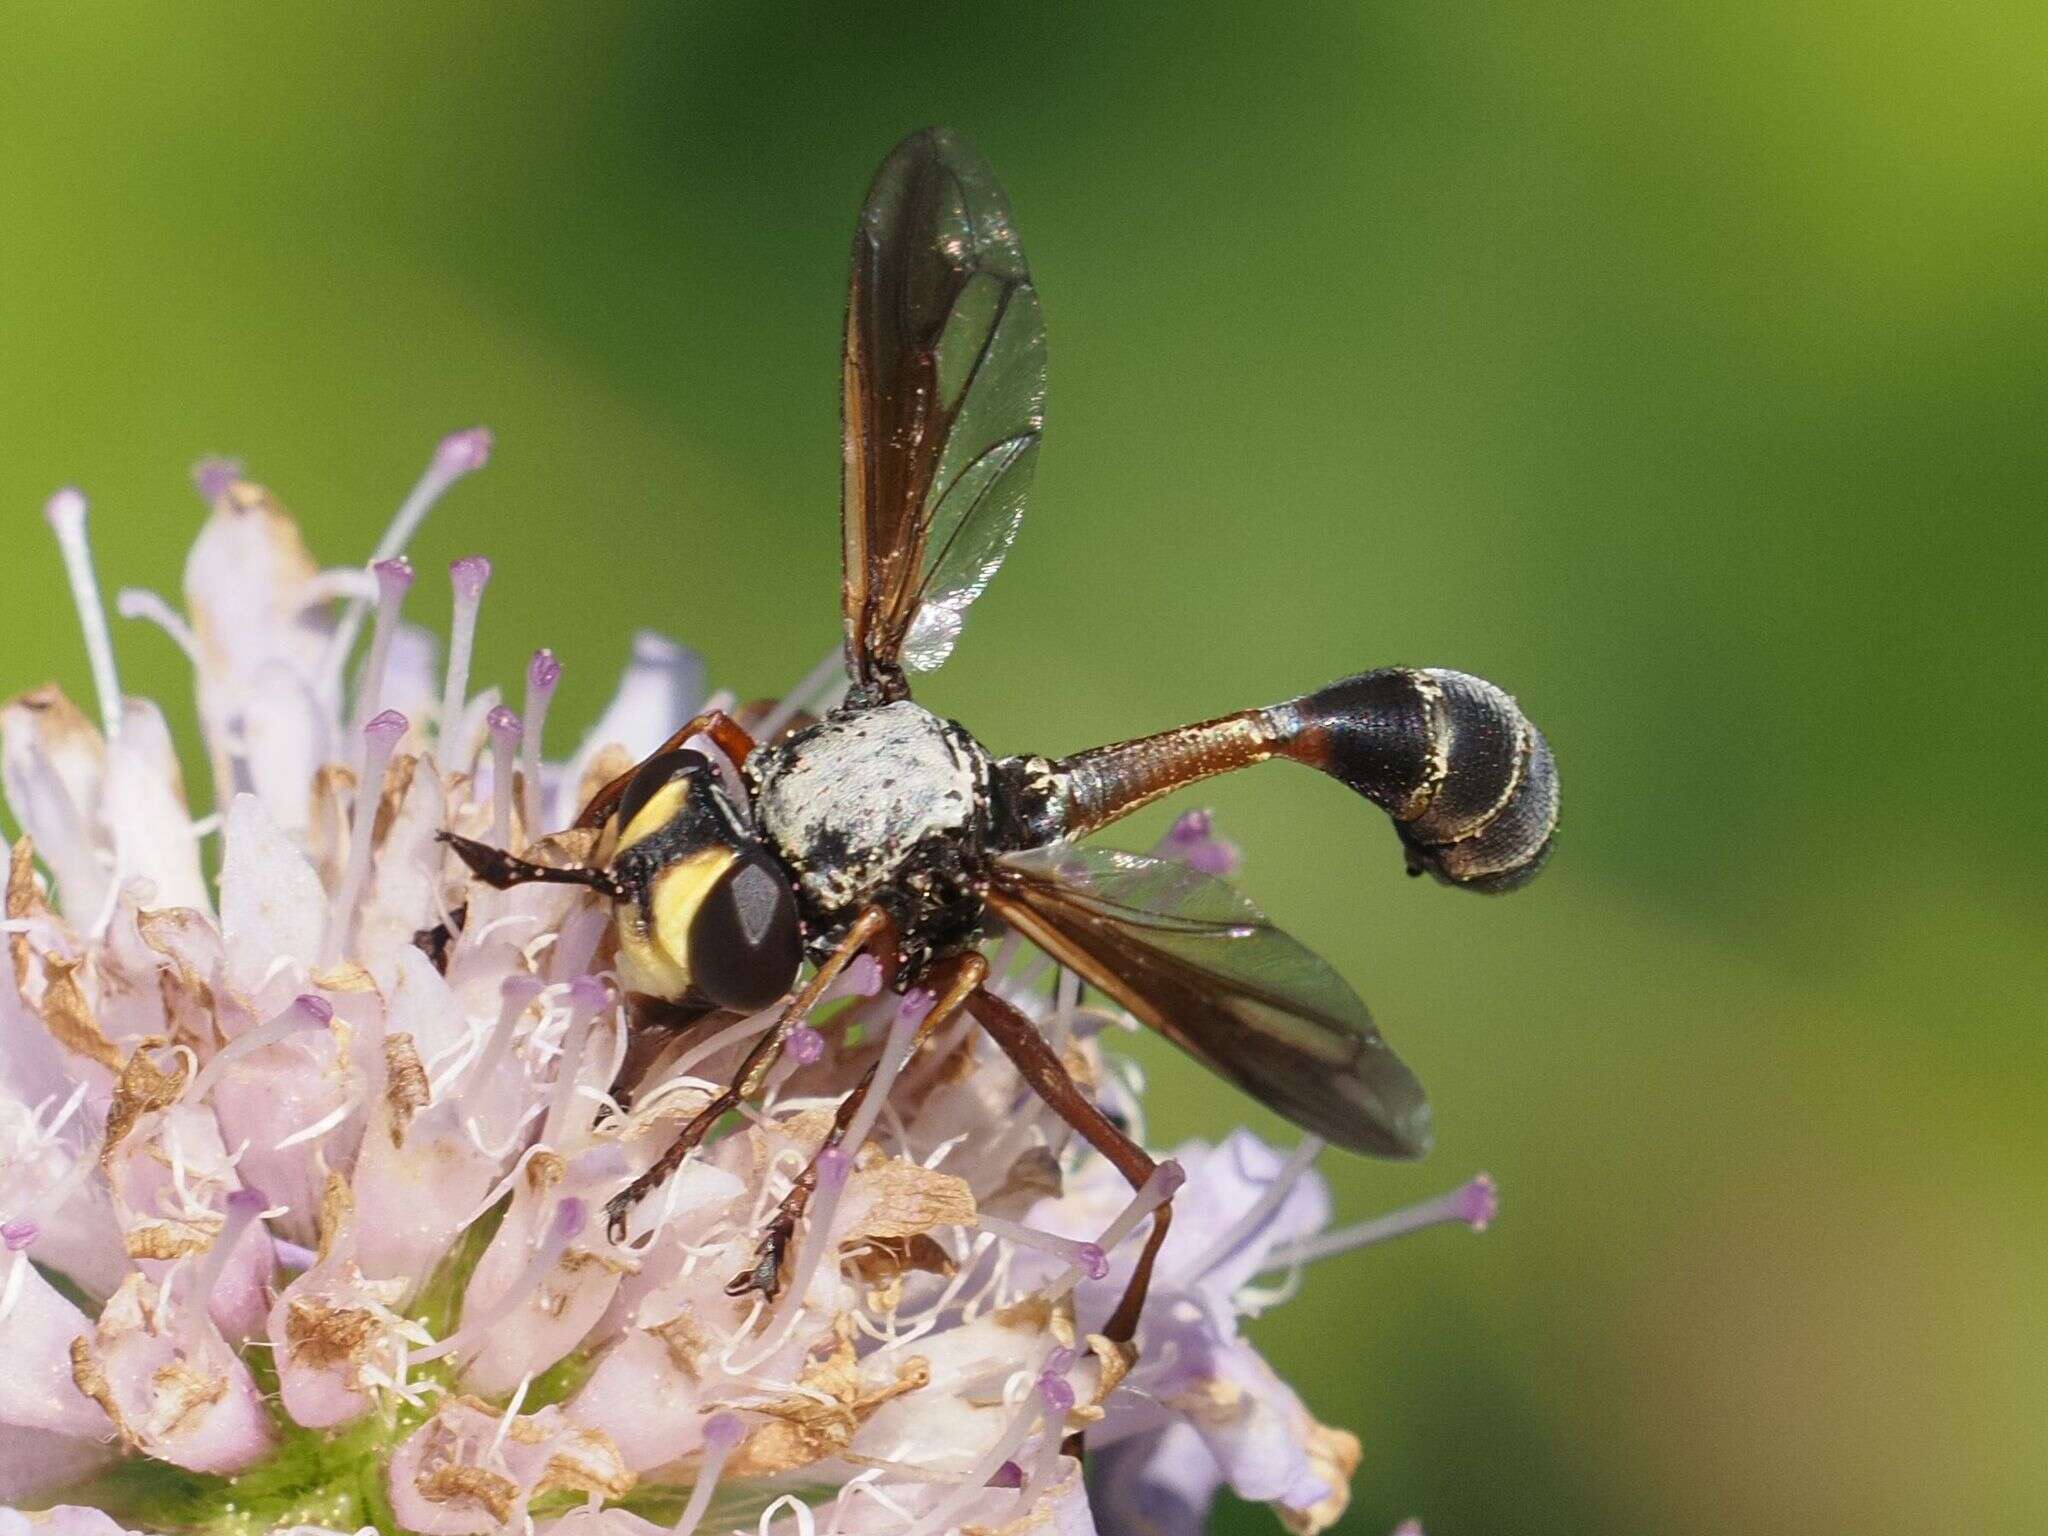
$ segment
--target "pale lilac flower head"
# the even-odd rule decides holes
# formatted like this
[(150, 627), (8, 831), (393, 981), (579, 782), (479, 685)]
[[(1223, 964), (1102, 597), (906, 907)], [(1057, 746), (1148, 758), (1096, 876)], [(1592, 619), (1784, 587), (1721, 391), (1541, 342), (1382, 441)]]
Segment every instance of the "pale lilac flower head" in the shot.
[[(95, 684), (94, 714), (47, 687), (0, 705), (0, 784), (20, 837), (9, 860), (0, 1005), (0, 1506), (0, 1536), (108, 1536), (175, 1525), (223, 1532), (405, 1530), (440, 1536), (867, 1533), (1194, 1531), (1223, 1484), (1310, 1533), (1342, 1514), (1358, 1443), (1318, 1422), (1241, 1335), (1239, 1318), (1283, 1298), (1300, 1267), (1322, 1253), (1440, 1221), (1482, 1226), (1494, 1214), (1490, 1182), (1333, 1235), (1312, 1142), (1285, 1156), (1244, 1132), (1179, 1148), (1137, 1194), (1023, 1086), (1003, 1054), (962, 1019), (918, 1043), (932, 995), (887, 991), (871, 958), (850, 967), (768, 1076), (762, 1099), (694, 1151), (612, 1239), (603, 1210), (734, 1073), (777, 1012), (704, 1020), (617, 1095), (633, 1002), (616, 983), (608, 901), (575, 885), (485, 886), (438, 839), (449, 831), (555, 865), (593, 858), (596, 835), (567, 829), (590, 793), (665, 738), (706, 699), (696, 654), (644, 633), (595, 732), (549, 761), (542, 739), (561, 664), (534, 650), (519, 714), (468, 676), (490, 563), (454, 563), (455, 624), (444, 648), (401, 620), (410, 532), (451, 485), (489, 460), (482, 429), (447, 438), (364, 564), (321, 567), (279, 502), (225, 459), (194, 470), (208, 510), (182, 572), (182, 607), (149, 590), (122, 593), (116, 611), (152, 623), (191, 660), (206, 806), (195, 809), (159, 707), (123, 694), (76, 491), (51, 502)], [(1103, 1103), (1137, 1127), (1140, 1110), (1074, 981), (1009, 944), (989, 946), (995, 986), (1038, 1023)], [(773, 1300), (732, 1282), (755, 1271), (765, 1220), (814, 1156), (841, 1098), (870, 1070), (876, 1078), (840, 1149), (823, 1152)], [(1178, 1211), (1133, 1354), (1099, 1336), (1162, 1201)], [(1236, 854), (1203, 815), (1176, 823), (1165, 852), (1219, 872)], [(1067, 1451), (1076, 1434), (1091, 1448), (1091, 1477)]]

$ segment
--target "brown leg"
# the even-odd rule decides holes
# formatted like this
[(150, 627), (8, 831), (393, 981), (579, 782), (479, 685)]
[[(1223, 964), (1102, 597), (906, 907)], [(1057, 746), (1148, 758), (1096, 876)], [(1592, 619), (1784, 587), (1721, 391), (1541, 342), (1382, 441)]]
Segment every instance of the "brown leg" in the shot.
[[(1155, 1161), (1135, 1143), (1082, 1091), (1031, 1021), (1006, 1001), (983, 988), (967, 998), (968, 1009), (999, 1046), (1042, 1100), (1118, 1169), (1135, 1190), (1141, 1188), (1157, 1168)], [(1123, 1343), (1132, 1339), (1146, 1298), (1156, 1258), (1170, 1227), (1171, 1200), (1155, 1210), (1149, 1236), (1125, 1291), (1103, 1332), (1112, 1342)]]
[[(692, 718), (649, 756), (679, 748), (692, 736), (705, 733), (738, 767), (753, 750), (753, 739), (722, 711), (710, 711)], [(574, 825), (579, 828), (601, 828), (625, 793), (640, 765), (636, 765), (600, 789), (578, 815)]]
[(791, 1000), (768, 1033), (749, 1051), (732, 1083), (696, 1113), (655, 1163), (607, 1203), (608, 1231), (613, 1243), (624, 1240), (626, 1218), (634, 1206), (665, 1181), (721, 1118), (759, 1090), (787, 1038), (817, 1006), (829, 986), (858, 954), (879, 942), (893, 948), (894, 924), (880, 908), (865, 908), (801, 990)]
[[(840, 1103), (831, 1129), (772, 1217), (759, 1244), (754, 1268), (735, 1277), (726, 1287), (727, 1294), (737, 1296), (756, 1290), (772, 1301), (779, 1291), (783, 1258), (816, 1186), (818, 1158), (840, 1145), (873, 1084), (880, 1061), (876, 1061)], [(929, 976), (936, 1002), (919, 1028), (912, 1052), (955, 1015), (987, 977), (988, 961), (978, 953), (968, 953), (937, 962)]]

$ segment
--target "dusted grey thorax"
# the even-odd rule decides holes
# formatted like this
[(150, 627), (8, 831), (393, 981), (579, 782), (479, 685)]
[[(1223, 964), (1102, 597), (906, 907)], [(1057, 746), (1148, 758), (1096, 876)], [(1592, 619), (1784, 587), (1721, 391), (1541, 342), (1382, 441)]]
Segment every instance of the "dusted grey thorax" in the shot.
[(971, 932), (982, 911), (976, 888), (985, 847), (989, 756), (963, 729), (906, 700), (868, 708), (843, 709), (785, 741), (758, 750), (747, 762), (761, 833), (796, 878), (800, 900), (817, 939), (830, 934), (870, 900), (885, 906), (901, 927), (906, 949), (927, 951)]

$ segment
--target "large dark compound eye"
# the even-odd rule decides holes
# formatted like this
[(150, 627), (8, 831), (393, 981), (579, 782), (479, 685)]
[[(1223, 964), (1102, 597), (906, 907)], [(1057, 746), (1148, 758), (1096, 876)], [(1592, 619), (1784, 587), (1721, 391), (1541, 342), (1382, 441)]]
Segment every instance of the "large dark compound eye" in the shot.
[(767, 1006), (790, 990), (803, 954), (796, 902), (786, 876), (765, 853), (753, 848), (740, 853), (706, 894), (691, 925), (688, 948), (692, 978), (699, 989), (718, 1006), (737, 1011), (753, 1011)]
[(684, 749), (675, 749), (652, 756), (637, 770), (620, 800), (614, 813), (615, 825), (623, 832), (658, 791), (680, 775), (696, 775), (708, 769), (709, 764), (700, 752)]

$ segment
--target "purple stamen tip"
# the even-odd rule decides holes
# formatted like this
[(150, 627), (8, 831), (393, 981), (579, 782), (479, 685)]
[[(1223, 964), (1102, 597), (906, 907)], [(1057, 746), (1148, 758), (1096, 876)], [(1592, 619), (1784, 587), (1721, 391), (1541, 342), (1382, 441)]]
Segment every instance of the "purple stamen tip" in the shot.
[(393, 747), (410, 726), (406, 715), (394, 709), (386, 709), (366, 723), (363, 729), (365, 737), (375, 746)]
[(1171, 1198), (1185, 1184), (1187, 1175), (1181, 1164), (1176, 1159), (1168, 1159), (1158, 1164), (1154, 1174), (1157, 1188), (1164, 1197)]
[(579, 1009), (595, 1010), (604, 1006), (608, 999), (608, 991), (604, 982), (596, 976), (584, 975), (573, 979), (566, 988), (571, 1006)]
[(745, 1435), (745, 1427), (738, 1415), (728, 1412), (720, 1412), (712, 1415), (706, 1420), (704, 1427), (704, 1440), (707, 1448), (727, 1452), (734, 1448)]
[(1080, 1247), (1077, 1256), (1079, 1265), (1090, 1279), (1099, 1281), (1107, 1277), (1109, 1269), (1109, 1260), (1106, 1252), (1098, 1243), (1084, 1242)]
[(492, 435), (488, 428), (478, 427), (451, 434), (443, 439), (437, 447), (435, 459), (436, 467), (448, 475), (463, 475), (484, 467), (488, 463), (493, 445)]
[(1073, 1388), (1063, 1377), (1048, 1371), (1040, 1376), (1038, 1386), (1041, 1397), (1049, 1414), (1055, 1417), (1062, 1417), (1075, 1405), (1076, 1395)]
[(801, 1026), (792, 1032), (786, 1043), (786, 1049), (793, 1060), (800, 1065), (810, 1065), (818, 1061), (825, 1052), (826, 1041), (822, 1033), (807, 1026)]
[(819, 1153), (815, 1162), (818, 1181), (821, 1187), (835, 1187), (844, 1182), (851, 1168), (852, 1158), (842, 1147), (829, 1147)]
[(932, 1011), (936, 1002), (935, 994), (923, 988), (915, 988), (905, 993), (899, 1008), (898, 1021), (904, 1026), (913, 1028), (922, 1024)]
[(463, 600), (474, 600), (480, 596), (491, 575), (491, 563), (487, 557), (480, 555), (460, 557), (449, 565), (450, 575), (457, 597)]
[(9, 1253), (17, 1253), (26, 1249), (36, 1241), (40, 1232), (38, 1223), (27, 1217), (16, 1217), (0, 1223), (0, 1241)]
[(1048, 1357), (1043, 1368), (1044, 1372), (1061, 1377), (1071, 1369), (1077, 1358), (1076, 1350), (1066, 1347), (1059, 1347), (1054, 1349)]
[(879, 992), (881, 985), (881, 969), (879, 961), (872, 954), (863, 954), (856, 957), (842, 974), (849, 993), (865, 997), (873, 997)]
[(1456, 1192), (1456, 1206), (1459, 1218), (1475, 1231), (1485, 1231), (1495, 1218), (1498, 1211), (1498, 1195), (1495, 1183), (1489, 1175), (1481, 1172)]
[(408, 590), (414, 579), (414, 570), (410, 561), (402, 555), (377, 562), (371, 568), (378, 582), (381, 595), (387, 600), (394, 599)]
[(242, 477), (243, 467), (239, 460), (225, 457), (210, 456), (200, 460), (192, 466), (191, 475), (194, 486), (201, 498), (210, 505), (224, 495), (233, 484)]
[(75, 487), (64, 487), (53, 494), (46, 503), (45, 516), (54, 528), (67, 523), (82, 523), (87, 514), (88, 504), (83, 492)]
[(487, 725), (495, 740), (501, 745), (509, 746), (517, 743), (523, 731), (523, 724), (518, 714), (506, 706), (500, 705), (491, 710), (487, 717)]
[(567, 1197), (560, 1202), (556, 1209), (553, 1225), (555, 1235), (562, 1240), (572, 1239), (582, 1231), (587, 1221), (587, 1207), (584, 1201), (575, 1197)]
[(1024, 1478), (1023, 1470), (1017, 1462), (1005, 1460), (988, 1480), (986, 1487), (1001, 1489), (1016, 1489), (1022, 1487)]
[(315, 994), (308, 993), (299, 995), (294, 1001), (294, 1006), (310, 1023), (324, 1026), (331, 1021), (333, 1014), (332, 1004), (326, 999)]
[(1214, 839), (1201, 842), (1188, 849), (1186, 859), (1188, 866), (1199, 873), (1222, 877), (1234, 873), (1239, 863), (1237, 851), (1233, 845)]
[(251, 1218), (269, 1207), (270, 1202), (261, 1191), (251, 1187), (244, 1187), (227, 1195), (226, 1205), (230, 1215)]
[(530, 661), (527, 675), (529, 686), (538, 691), (552, 690), (559, 681), (562, 669), (558, 660), (549, 648), (541, 648), (534, 652)]
[(1193, 810), (1183, 814), (1175, 821), (1168, 834), (1168, 840), (1176, 845), (1197, 843), (1210, 837), (1213, 827), (1213, 816), (1209, 810)]

